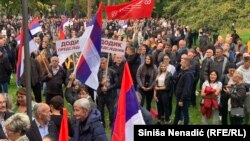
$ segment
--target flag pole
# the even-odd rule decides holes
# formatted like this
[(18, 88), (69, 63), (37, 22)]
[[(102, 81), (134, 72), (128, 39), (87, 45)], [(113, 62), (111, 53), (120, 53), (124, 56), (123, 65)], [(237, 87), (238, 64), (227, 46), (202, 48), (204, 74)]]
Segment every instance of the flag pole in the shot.
[(42, 61), (45, 66), (46, 70), (48, 73), (49, 75), (50, 72), (46, 63), (44, 60), (44, 58), (40, 53), (39, 55), (42, 59)]
[(104, 76), (106, 82), (107, 78), (109, 65), (110, 53), (108, 53), (107, 61), (107, 65), (105, 73), (105, 78)]
[(29, 38), (28, 27), (28, 5), (27, 0), (22, 0), (22, 4), (23, 22), (23, 32), (24, 38), (23, 36), (24, 44), (24, 54), (25, 60), (24, 58), (25, 73), (26, 82), (27, 98), (27, 113), (31, 122), (32, 118), (32, 117), (31, 100), (32, 102), (31, 95), (31, 78), (30, 73), (31, 75), (30, 65), (31, 67), (30, 58), (29, 47), (29, 43), (28, 36)]

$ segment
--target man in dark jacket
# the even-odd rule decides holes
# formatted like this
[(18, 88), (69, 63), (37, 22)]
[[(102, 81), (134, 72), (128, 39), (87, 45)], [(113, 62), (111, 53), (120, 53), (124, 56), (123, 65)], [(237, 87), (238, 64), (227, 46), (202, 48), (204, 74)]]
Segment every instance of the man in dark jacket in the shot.
[(181, 117), (183, 114), (184, 121), (184, 125), (188, 125), (189, 123), (189, 110), (188, 112), (189, 105), (191, 98), (191, 92), (193, 84), (194, 76), (194, 72), (193, 72), (189, 69), (190, 67), (190, 59), (186, 58), (181, 58), (181, 65), (182, 71), (179, 75), (178, 81), (176, 85), (176, 89), (175, 91), (177, 103), (176, 101), (176, 107), (174, 123), (176, 126), (178, 123), (180, 119), (181, 121)]
[(60, 66), (59, 65), (59, 60), (57, 56), (53, 56), (51, 59), (51, 67), (49, 67), (49, 72), (46, 72), (43, 78), (42, 79), (45, 83), (46, 81), (46, 87), (44, 91), (46, 98), (46, 103), (48, 103), (53, 97), (58, 95), (62, 97), (63, 99), (63, 90), (62, 85), (65, 84), (66, 78), (66, 73), (64, 69)]
[[(42, 88), (41, 85), (41, 81), (42, 73), (40, 65), (36, 59), (35, 58), (34, 54), (32, 53), (30, 60), (31, 66), (31, 87), (35, 97), (35, 101), (39, 103), (42, 102), (41, 89)], [(21, 85), (24, 87), (26, 87), (25, 74), (25, 69), (24, 67), (24, 72), (22, 76), (21, 77)]]
[[(136, 53), (136, 49), (132, 47), (128, 47), (126, 50), (126, 55), (125, 53), (126, 60), (128, 63), (130, 70), (131, 75), (134, 83), (134, 86), (136, 86), (137, 86), (136, 73), (139, 66), (141, 64), (140, 59), (140, 55)], [(136, 88), (138, 87), (135, 87)]]
[(7, 93), (8, 93), (8, 83), (10, 78), (11, 72), (11, 65), (7, 57), (6, 58), (4, 54), (4, 50), (1, 46), (0, 48), (0, 85), (2, 92)]
[(101, 121), (101, 115), (100, 111), (95, 108), (91, 108), (91, 105), (88, 99), (84, 98), (82, 98), (74, 102), (74, 119), (75, 117), (74, 125), (71, 127), (74, 127), (74, 132), (73, 141), (107, 141), (107, 136), (105, 130)]
[(50, 108), (47, 104), (43, 103), (39, 103), (34, 106), (33, 111), (35, 116), (35, 120), (32, 121), (31, 124), (30, 128), (26, 134), (30, 141), (42, 141), (43, 138), (47, 135), (51, 135), (53, 138), (58, 139), (59, 132), (54, 122), (52, 121), (50, 121), (50, 117), (51, 111), (50, 113)]
[(109, 114), (109, 126), (112, 127), (112, 125), (114, 117), (114, 108), (115, 102), (117, 95), (117, 88), (118, 78), (116, 72), (112, 69), (108, 68), (107, 63), (107, 59), (103, 57), (102, 59), (101, 57), (101, 62), (100, 69), (98, 73), (98, 80), (100, 85), (99, 86), (97, 90), (98, 97), (97, 98), (97, 107), (99, 111), (100, 109), (102, 120), (105, 126), (105, 115), (104, 108), (106, 104)]

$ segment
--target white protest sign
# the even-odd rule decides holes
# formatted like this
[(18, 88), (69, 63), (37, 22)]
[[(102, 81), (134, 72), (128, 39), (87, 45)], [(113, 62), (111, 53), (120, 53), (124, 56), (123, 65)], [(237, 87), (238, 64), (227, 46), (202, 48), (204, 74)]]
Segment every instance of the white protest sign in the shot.
[(73, 38), (75, 39), (70, 39), (60, 40), (56, 42), (57, 53), (58, 55), (63, 54), (78, 52), (82, 51), (81, 50), (80, 44), (79, 42), (79, 38)]
[(114, 40), (102, 38), (101, 41), (101, 52), (104, 52), (114, 54), (124, 55), (125, 53), (126, 46), (126, 42), (125, 42)]

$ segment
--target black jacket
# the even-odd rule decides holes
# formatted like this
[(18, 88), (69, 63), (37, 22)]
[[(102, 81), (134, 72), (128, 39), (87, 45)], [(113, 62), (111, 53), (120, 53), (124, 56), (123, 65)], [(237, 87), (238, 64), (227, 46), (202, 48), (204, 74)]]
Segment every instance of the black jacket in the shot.
[(2, 56), (1, 58), (0, 56), (0, 83), (4, 83), (8, 82), (10, 77), (12, 69), (11, 71), (11, 65), (7, 57)]
[[(30, 141), (42, 141), (42, 138), (40, 134), (39, 130), (35, 121), (34, 119), (31, 124), (31, 126), (27, 133), (26, 134)], [(56, 139), (57, 140), (58, 140), (59, 134), (56, 126), (54, 122), (52, 121), (50, 121), (48, 125), (48, 129), (49, 135)]]
[[(43, 78), (42, 78), (45, 83), (46, 81), (46, 85), (45, 94), (59, 95), (57, 94), (63, 95), (63, 91), (62, 84), (65, 84), (66, 78), (66, 71), (61, 67), (59, 67), (59, 69), (57, 73), (50, 78), (48, 77), (48, 73), (46, 72)], [(49, 69), (50, 73), (54, 74), (52, 72), (52, 69), (51, 66)]]
[(176, 88), (175, 93), (178, 101), (183, 101), (190, 100), (191, 98), (191, 92), (194, 80), (194, 75), (193, 75), (194, 73), (189, 69), (185, 70), (184, 70), (180, 73), (177, 84), (176, 83)]

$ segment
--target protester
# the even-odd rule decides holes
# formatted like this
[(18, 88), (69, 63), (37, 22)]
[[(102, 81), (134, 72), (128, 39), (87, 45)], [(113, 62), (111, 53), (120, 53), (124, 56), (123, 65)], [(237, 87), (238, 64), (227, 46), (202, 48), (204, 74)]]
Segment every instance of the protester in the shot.
[(58, 134), (59, 134), (56, 126), (54, 122), (49, 120), (51, 119), (51, 116), (50, 108), (47, 104), (43, 103), (39, 103), (35, 105), (33, 110), (35, 118), (31, 123), (31, 126), (29, 130), (26, 134), (30, 141), (42, 141), (42, 138), (49, 134), (50, 135), (54, 137), (56, 139), (58, 139)]
[(209, 73), (208, 80), (203, 83), (202, 86), (201, 94), (202, 100), (201, 106), (202, 120), (202, 124), (206, 125), (209, 124), (208, 120), (212, 118), (212, 124), (214, 124), (218, 125), (219, 123), (219, 111), (220, 97), (220, 93), (222, 89), (222, 84), (218, 77), (218, 72), (216, 71), (212, 71)]
[(84, 98), (82, 98), (75, 101), (74, 106), (74, 116), (75, 120), (73, 126), (71, 127), (74, 127), (74, 132), (73, 141), (92, 141), (96, 140), (107, 141), (107, 138), (104, 127), (100, 119), (101, 115), (100, 111), (95, 108), (91, 108), (91, 105), (88, 99)]
[(26, 134), (30, 127), (30, 123), (29, 118), (26, 114), (22, 113), (17, 113), (6, 120), (5, 125), (6, 132), (9, 140), (14, 141), (29, 141), (28, 136), (27, 138)]
[[(13, 112), (16, 113), (27, 113), (27, 92), (26, 88), (22, 87), (21, 88), (20, 87), (16, 93), (17, 99), (15, 106), (13, 108)], [(34, 103), (33, 99), (31, 102), (32, 110), (33, 108), (36, 103), (35, 101)]]
[[(244, 104), (247, 88), (243, 81), (243, 75), (240, 73), (236, 71), (233, 75), (233, 78), (232, 78), (235, 83), (235, 84), (231, 89), (231, 90), (227, 87), (224, 88), (224, 91), (228, 94), (231, 99), (231, 108), (230, 119), (231, 125), (239, 125), (243, 124), (244, 114)], [(235, 109), (235, 113), (234, 111)]]

